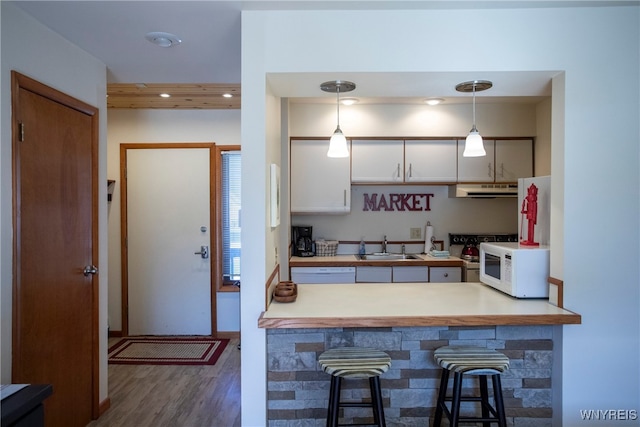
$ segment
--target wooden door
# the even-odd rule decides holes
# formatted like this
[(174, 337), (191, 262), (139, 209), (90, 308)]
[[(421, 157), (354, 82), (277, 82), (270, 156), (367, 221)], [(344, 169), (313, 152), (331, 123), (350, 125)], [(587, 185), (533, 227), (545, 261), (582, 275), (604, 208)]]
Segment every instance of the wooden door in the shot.
[(14, 281), (12, 379), (14, 383), (47, 383), (53, 385), (53, 395), (45, 401), (46, 426), (83, 427), (98, 414), (98, 278), (96, 274), (84, 271), (87, 266), (98, 266), (97, 195), (98, 110), (15, 72), (12, 76), (14, 231)]
[[(212, 285), (212, 260), (216, 259), (211, 245), (214, 192), (213, 175), (215, 144), (123, 144), (121, 150), (123, 193), (123, 249), (123, 272), (126, 276), (123, 302), (128, 303), (122, 313), (127, 315), (127, 330), (122, 331), (128, 335), (210, 335), (216, 333), (215, 291)], [(206, 259), (198, 254), (203, 246), (209, 250)]]

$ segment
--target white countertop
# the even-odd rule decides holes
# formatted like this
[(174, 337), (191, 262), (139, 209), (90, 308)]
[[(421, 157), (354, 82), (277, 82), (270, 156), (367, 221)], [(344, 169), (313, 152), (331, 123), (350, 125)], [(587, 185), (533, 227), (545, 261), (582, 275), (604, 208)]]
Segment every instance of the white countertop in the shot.
[(298, 285), (298, 296), (295, 302), (289, 303), (272, 302), (259, 320), (259, 326), (267, 328), (376, 326), (424, 326), (522, 324), (571, 324), (580, 323), (581, 319), (579, 315), (548, 303), (547, 299), (516, 299), (479, 283), (358, 283), (354, 284), (314, 284)]

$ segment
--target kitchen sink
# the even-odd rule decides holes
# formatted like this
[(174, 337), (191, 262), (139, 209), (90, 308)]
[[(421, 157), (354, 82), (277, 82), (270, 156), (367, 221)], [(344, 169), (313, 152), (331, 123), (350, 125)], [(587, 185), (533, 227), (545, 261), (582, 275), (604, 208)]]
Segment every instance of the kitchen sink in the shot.
[(407, 254), (380, 253), (372, 253), (374, 254), (357, 255), (358, 260), (364, 260), (371, 261), (376, 260), (380, 261), (401, 260), (421, 260), (423, 259), (415, 255)]

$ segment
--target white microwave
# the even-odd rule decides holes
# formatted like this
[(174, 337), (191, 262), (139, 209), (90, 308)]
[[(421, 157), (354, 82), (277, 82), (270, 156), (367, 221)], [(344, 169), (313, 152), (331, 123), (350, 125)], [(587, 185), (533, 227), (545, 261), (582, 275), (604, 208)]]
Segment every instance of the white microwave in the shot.
[(548, 246), (529, 247), (523, 246), (518, 243), (480, 243), (480, 278), (481, 282), (516, 298), (548, 298), (549, 294), (548, 289), (549, 265), (550, 252)]

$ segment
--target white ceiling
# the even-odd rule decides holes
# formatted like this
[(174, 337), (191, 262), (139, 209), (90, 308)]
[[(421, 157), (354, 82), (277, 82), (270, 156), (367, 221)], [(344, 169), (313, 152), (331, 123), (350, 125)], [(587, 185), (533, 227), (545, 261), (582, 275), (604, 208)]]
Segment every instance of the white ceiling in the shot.
[[(15, 1), (18, 6), (46, 26), (105, 63), (108, 68), (108, 83), (240, 83), (240, 42), (241, 32), (240, 2), (208, 1)], [(164, 48), (154, 45), (145, 39), (147, 32), (167, 32), (180, 36), (182, 43), (176, 47)]]
[[(241, 9), (380, 9), (395, 8), (420, 9), (514, 7), (577, 7), (588, 5), (626, 3), (610, 1), (498, 1), (452, 1), (426, 0), (391, 1), (387, 0), (315, 1), (311, 0), (195, 1), (39, 1), (19, 0), (11, 1), (37, 20), (106, 64), (108, 70), (107, 83), (241, 83)], [(536, 102), (551, 95), (550, 79), (557, 72), (550, 70), (541, 72), (487, 73), (480, 76), (463, 73), (406, 73), (401, 76), (378, 73), (349, 73), (338, 76), (319, 73), (269, 75), (269, 81), (274, 93), (284, 97), (297, 98), (296, 102), (332, 102), (336, 95), (322, 92), (319, 88), (321, 82), (338, 79), (351, 80), (357, 84), (357, 89), (348, 95), (360, 98), (367, 102), (420, 102), (427, 97), (443, 97), (449, 102), (469, 102), (472, 94), (455, 92), (455, 85), (460, 82), (477, 79), (493, 81), (494, 85), (489, 91), (478, 94), (477, 102)], [(183, 40), (177, 47), (163, 48), (153, 45), (145, 39), (145, 33), (159, 31), (175, 34)]]

